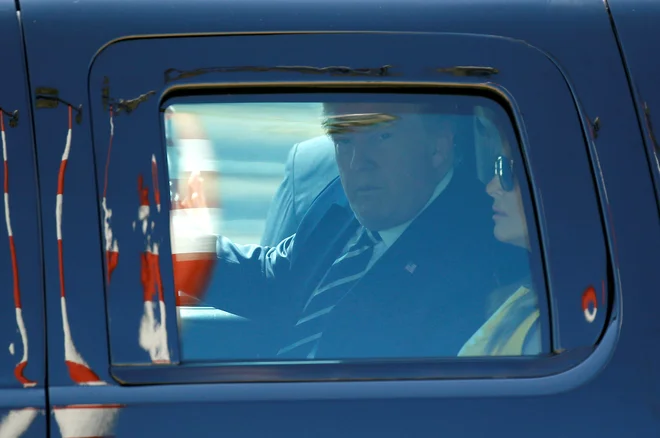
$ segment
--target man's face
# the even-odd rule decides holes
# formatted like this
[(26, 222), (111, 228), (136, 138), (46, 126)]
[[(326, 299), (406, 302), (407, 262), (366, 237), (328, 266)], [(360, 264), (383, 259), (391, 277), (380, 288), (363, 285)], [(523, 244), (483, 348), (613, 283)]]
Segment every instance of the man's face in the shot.
[[(367, 228), (377, 231), (391, 228), (414, 218), (427, 202), (438, 184), (452, 165), (453, 133), (447, 122), (443, 127), (442, 118), (428, 113), (422, 115), (418, 106), (407, 104), (351, 104), (326, 104), (327, 122), (330, 134), (335, 144), (336, 158), (342, 183), (352, 209), (361, 223)], [(422, 120), (423, 116), (429, 120), (425, 124)], [(431, 122), (435, 116), (437, 127)]]

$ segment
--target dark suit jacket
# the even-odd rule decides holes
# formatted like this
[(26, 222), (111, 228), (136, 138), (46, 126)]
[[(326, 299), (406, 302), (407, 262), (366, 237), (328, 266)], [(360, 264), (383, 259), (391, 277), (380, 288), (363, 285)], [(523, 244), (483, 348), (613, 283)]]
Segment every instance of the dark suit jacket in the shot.
[(295, 233), (302, 219), (318, 194), (338, 175), (338, 171), (334, 154), (334, 145), (327, 136), (320, 136), (294, 145), (287, 158), (284, 178), (275, 194), (267, 215), (265, 227), (261, 240), (261, 245), (273, 246)]
[[(488, 295), (496, 286), (497, 265), (515, 262), (508, 251), (509, 246), (498, 243), (493, 236), (491, 203), (480, 182), (456, 171), (451, 182), (432, 204), (417, 218), (354, 288), (330, 313), (317, 355), (317, 359), (328, 358), (453, 356), (486, 319), (485, 310)], [(269, 337), (262, 357), (274, 358), (276, 350), (291, 341), (289, 331), (301, 314), (302, 307), (330, 265), (338, 256), (358, 225), (339, 182), (336, 178), (317, 198), (295, 234), (274, 247), (234, 244), (222, 236), (218, 242), (219, 263), (218, 271), (222, 278), (223, 289), (212, 293), (207, 299), (212, 305), (261, 323)]]

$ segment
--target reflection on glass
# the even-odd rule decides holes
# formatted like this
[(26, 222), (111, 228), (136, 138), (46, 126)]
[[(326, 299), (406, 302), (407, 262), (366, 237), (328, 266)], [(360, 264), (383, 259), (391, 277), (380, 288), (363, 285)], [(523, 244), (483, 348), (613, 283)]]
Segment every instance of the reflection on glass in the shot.
[(168, 109), (168, 113), (177, 115), (171, 119), (171, 141), (168, 153), (171, 175), (176, 175), (173, 196), (176, 201), (185, 198), (185, 184), (191, 172), (200, 171), (204, 177), (207, 196), (213, 198), (215, 207), (222, 210), (223, 216), (218, 209), (215, 221), (225, 236), (242, 243), (259, 243), (264, 227), (265, 216), (272, 198), (284, 175), (284, 167), (288, 152), (294, 144), (324, 134), (320, 121), (321, 103), (233, 103), (225, 104), (172, 105)]
[(180, 313), (183, 357), (190, 361), (259, 359), (286, 360), (513, 355), (542, 354), (548, 333), (543, 327), (542, 283), (531, 273), (540, 269), (529, 243), (528, 224), (533, 224), (514, 128), (505, 110), (491, 99), (475, 96), (332, 95), (324, 102), (296, 102), (297, 95), (278, 102), (244, 102), (176, 104), (167, 108), (166, 121), (172, 207), (172, 238), (179, 305), (200, 306)]

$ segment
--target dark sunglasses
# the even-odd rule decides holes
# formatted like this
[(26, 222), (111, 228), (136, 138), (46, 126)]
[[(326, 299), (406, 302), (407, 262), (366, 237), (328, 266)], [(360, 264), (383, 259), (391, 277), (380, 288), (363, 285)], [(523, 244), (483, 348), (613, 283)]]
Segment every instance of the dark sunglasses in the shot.
[(496, 158), (495, 165), (495, 176), (497, 176), (499, 180), (500, 185), (506, 192), (513, 190), (514, 186), (513, 160), (501, 155)]

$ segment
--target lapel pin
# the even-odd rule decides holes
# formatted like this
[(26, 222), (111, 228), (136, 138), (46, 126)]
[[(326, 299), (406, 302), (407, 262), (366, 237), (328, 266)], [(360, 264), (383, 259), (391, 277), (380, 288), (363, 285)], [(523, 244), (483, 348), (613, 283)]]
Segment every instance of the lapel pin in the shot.
[(410, 262), (405, 266), (405, 270), (409, 272), (411, 274), (413, 274), (417, 267), (417, 265), (411, 262)]

